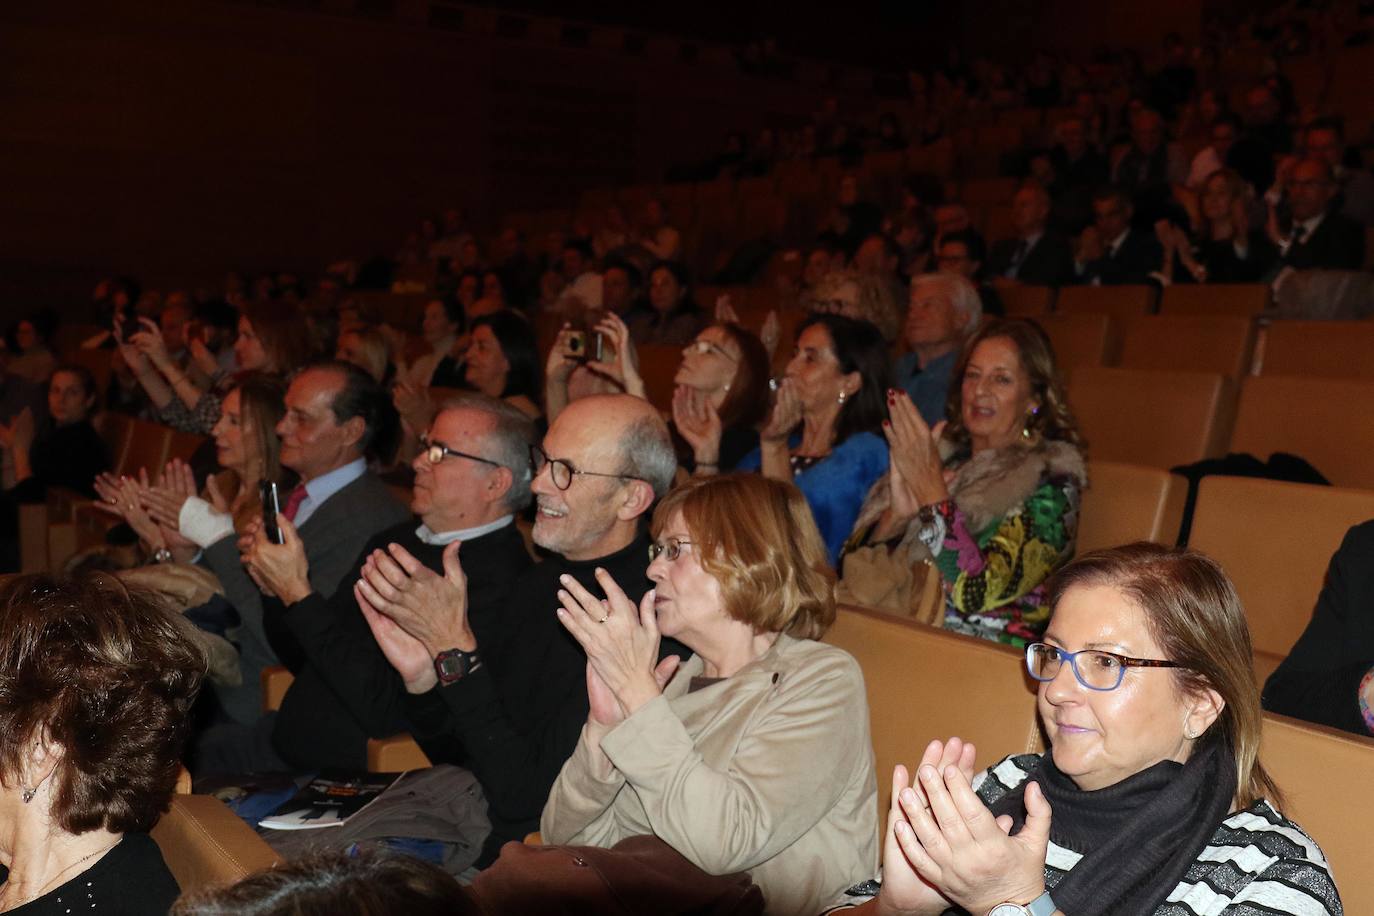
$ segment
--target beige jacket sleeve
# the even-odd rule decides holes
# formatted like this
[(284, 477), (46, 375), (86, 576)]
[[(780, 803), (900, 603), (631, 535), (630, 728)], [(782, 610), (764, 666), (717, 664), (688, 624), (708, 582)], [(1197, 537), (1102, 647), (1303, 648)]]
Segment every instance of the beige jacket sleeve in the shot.
[(723, 874), (749, 870), (779, 854), (806, 833), (834, 807), (867, 747), (862, 678), (855, 662), (831, 657), (768, 686), (771, 695), (750, 717), (725, 768), (709, 766), (665, 697), (654, 698), (601, 740), (602, 747), (638, 797), (656, 834), (708, 873)]
[(549, 844), (570, 844), (596, 846), (610, 846), (622, 839), (614, 808), (615, 798), (625, 785), (625, 778), (616, 768), (608, 764), (602, 751), (595, 745), (585, 725), (573, 754), (564, 765), (541, 815), (540, 830), (542, 841)]

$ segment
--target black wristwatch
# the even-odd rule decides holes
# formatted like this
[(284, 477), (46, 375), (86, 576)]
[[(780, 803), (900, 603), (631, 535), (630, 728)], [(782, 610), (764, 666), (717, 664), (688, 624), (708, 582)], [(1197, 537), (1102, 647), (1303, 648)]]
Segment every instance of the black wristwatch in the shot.
[(433, 662), (436, 674), (441, 684), (445, 686), (451, 685), (481, 667), (481, 661), (476, 650), (469, 652), (454, 648), (443, 651), (436, 656)]

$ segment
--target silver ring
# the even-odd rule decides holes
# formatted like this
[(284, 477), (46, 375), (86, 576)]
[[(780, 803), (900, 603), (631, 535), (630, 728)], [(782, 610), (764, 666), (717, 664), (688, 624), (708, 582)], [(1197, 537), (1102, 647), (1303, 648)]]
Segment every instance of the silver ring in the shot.
[(598, 623), (603, 624), (609, 619), (610, 614), (608, 613), (601, 618), (597, 620)]

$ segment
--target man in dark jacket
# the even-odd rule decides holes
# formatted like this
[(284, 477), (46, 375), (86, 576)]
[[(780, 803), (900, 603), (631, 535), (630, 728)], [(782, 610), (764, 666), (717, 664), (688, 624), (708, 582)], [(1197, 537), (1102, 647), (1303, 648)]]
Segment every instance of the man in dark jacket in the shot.
[(988, 260), (986, 273), (994, 286), (1024, 284), (1057, 287), (1073, 281), (1073, 253), (1068, 240), (1047, 226), (1052, 204), (1049, 193), (1040, 184), (1028, 183), (1016, 192), (1012, 204), (1012, 215), (1017, 237), (995, 242)]
[(1108, 187), (1098, 191), (1093, 198), (1094, 224), (1085, 230), (1080, 238), (1074, 266), (1080, 282), (1099, 285), (1147, 284), (1151, 274), (1161, 269), (1163, 258), (1162, 248), (1154, 235), (1132, 227), (1133, 206), (1129, 196), (1120, 189)]
[[(492, 647), (470, 623), (467, 562), (460, 555), (446, 556), (443, 577), (427, 571), (399, 550), (373, 559), (364, 570), (359, 591), (373, 634), (411, 693), (410, 716), (417, 740), (454, 740), (462, 750), (457, 761), (476, 773), (486, 796), (492, 831), (477, 864), (493, 861), (502, 844), (535, 830), (550, 788), (575, 746), (588, 714), (585, 655), (555, 616), (562, 576), (569, 576), (600, 597), (605, 597), (594, 573), (603, 568), (635, 603), (647, 592), (648, 542), (642, 522), (653, 504), (670, 486), (677, 464), (667, 427), (653, 406), (637, 397), (614, 395), (577, 399), (559, 415), (537, 451), (531, 488), (537, 501), (534, 543), (553, 554), (519, 579), (507, 597), (507, 613), (520, 619), (513, 637)], [(662, 653), (687, 654), (666, 640)]]
[[(532, 421), (517, 409), (497, 400), (471, 393), (454, 400), (436, 416), (413, 465), (416, 473), (411, 506), (419, 517), (389, 528), (370, 540), (349, 568), (357, 571), (374, 552), (398, 546), (430, 570), (443, 572), (445, 552), (460, 549), (468, 570), (469, 616), (472, 626), (489, 644), (501, 640), (514, 621), (505, 609), (506, 594), (532, 563), (513, 516), (529, 504), (529, 447), (535, 435)], [(277, 596), (264, 602), (267, 633), (279, 657), (296, 674), (274, 721), (271, 743), (291, 769), (303, 771), (325, 768), (365, 770), (367, 741), (406, 730), (403, 683), (379, 649), (359, 609), (351, 573), (329, 598), (311, 588), (304, 550), (290, 523), (283, 519), (284, 545), (273, 544), (258, 530), (246, 559), (254, 576)]]
[(1321, 269), (1360, 270), (1364, 259), (1365, 237), (1364, 227), (1357, 221), (1338, 211), (1334, 204), (1339, 190), (1330, 164), (1323, 159), (1310, 158), (1299, 161), (1293, 168), (1287, 182), (1286, 195), (1292, 214), (1292, 227), (1288, 235), (1274, 238), (1282, 253), (1281, 263), (1296, 270)]

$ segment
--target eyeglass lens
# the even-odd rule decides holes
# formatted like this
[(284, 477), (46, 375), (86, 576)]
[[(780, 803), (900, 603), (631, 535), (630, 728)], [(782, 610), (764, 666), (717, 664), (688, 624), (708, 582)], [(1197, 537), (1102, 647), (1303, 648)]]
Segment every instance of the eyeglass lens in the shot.
[(1041, 681), (1052, 681), (1059, 673), (1066, 657), (1078, 681), (1086, 687), (1096, 690), (1112, 690), (1119, 686), (1124, 674), (1124, 668), (1118, 659), (1108, 653), (1090, 650), (1067, 654), (1055, 647), (1042, 644), (1033, 644), (1027, 647), (1027, 666), (1032, 677)]

